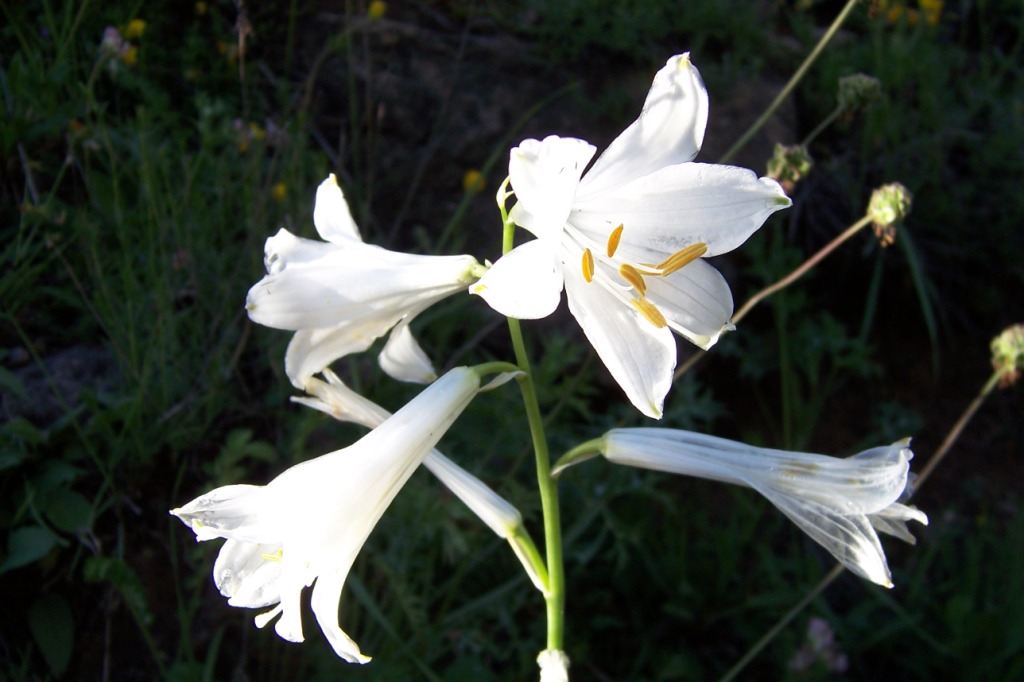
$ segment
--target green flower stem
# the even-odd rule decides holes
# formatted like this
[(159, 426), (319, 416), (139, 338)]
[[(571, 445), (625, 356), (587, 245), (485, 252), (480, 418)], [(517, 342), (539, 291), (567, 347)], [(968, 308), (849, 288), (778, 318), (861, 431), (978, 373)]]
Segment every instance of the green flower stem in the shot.
[[(732, 323), (739, 323), (759, 302), (796, 281), (843, 243), (872, 222), (871, 216), (865, 215), (826, 245), (802, 264), (786, 276), (761, 290), (749, 299), (732, 318)], [(674, 380), (678, 379), (695, 365), (707, 353), (699, 352), (693, 355), (682, 365), (677, 369), (674, 375)]]
[[(819, 595), (844, 572), (844, 565), (836, 564), (808, 593), (768, 630), (719, 681), (728, 682), (735, 679), (752, 660), (793, 620)], [(950, 430), (946, 437), (917, 478), (913, 490), (916, 495), (927, 478), (952, 447), (964, 429), (990, 394), (998, 384), (1003, 375), (1002, 371), (996, 369), (976, 396)]]
[(802, 79), (852, 11), (858, 0), (848, 0), (846, 5), (812, 51), (763, 114), (721, 158), (718, 163), (725, 163), (743, 148), (774, 114), (781, 104), (785, 101)]
[(556, 481), (551, 476), (550, 458), (538, 401), (519, 321), (509, 317), (508, 322), (517, 363), (523, 373), (518, 380), (527, 414), (535, 453), (538, 482), (544, 519), (548, 578), (548, 592), (545, 596), (547, 604), (548, 630), (547, 649), (562, 650), (565, 600), (560, 515)]
[(601, 438), (593, 439), (576, 446), (560, 457), (552, 470), (552, 476), (557, 477), (566, 469), (571, 466), (602, 454), (605, 440), (604, 435)]
[(531, 581), (539, 582), (537, 586), (545, 596), (550, 592), (550, 581), (544, 560), (530, 535), (523, 525), (519, 525), (509, 533), (508, 541), (514, 552), (524, 565), (529, 564), (528, 572), (530, 572)]
[(482, 379), (486, 375), (490, 374), (513, 373), (518, 373), (521, 369), (516, 365), (511, 363), (500, 361), (493, 361), (476, 365), (470, 368)]
[[(548, 626), (547, 649), (563, 650), (565, 594), (560, 515), (557, 487), (557, 483), (551, 475), (550, 457), (541, 414), (519, 319), (507, 318), (517, 365), (523, 373), (518, 379), (530, 428), (535, 455), (538, 483), (544, 520), (547, 565), (548, 589), (545, 595)], [(503, 238), (503, 254), (511, 251), (514, 246), (514, 224), (509, 220), (503, 199), (499, 203), (504, 227)], [(499, 190), (499, 197), (507, 198), (506, 190), (508, 179)]]

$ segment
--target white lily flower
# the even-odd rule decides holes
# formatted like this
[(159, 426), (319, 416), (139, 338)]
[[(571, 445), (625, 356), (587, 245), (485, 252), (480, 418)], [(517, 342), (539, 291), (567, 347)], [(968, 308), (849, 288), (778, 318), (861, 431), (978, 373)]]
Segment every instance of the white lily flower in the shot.
[[(507, 540), (535, 586), (542, 592), (546, 592), (546, 578), (529, 558), (526, 543), (532, 543), (525, 531), (520, 511), (482, 481), (437, 450), (433, 448), (423, 461), (424, 466), (437, 478), (500, 538)], [(307, 382), (306, 390), (313, 397), (293, 397), (292, 400), (328, 414), (340, 421), (356, 423), (374, 429), (391, 416), (388, 411), (352, 390), (331, 370), (323, 370), (326, 382), (314, 377)], [(493, 386), (492, 382), (483, 391)], [(505, 376), (495, 380), (500, 382)]]
[(338, 656), (350, 662), (364, 663), (370, 660), (338, 624), (338, 607), (347, 574), (367, 537), (408, 478), (479, 390), (479, 376), (472, 370), (464, 367), (451, 370), (354, 445), (293, 466), (266, 485), (230, 485), (214, 490), (171, 512), (192, 528), (198, 541), (227, 538), (215, 564), (214, 577), (216, 585), (232, 606), (273, 609), (256, 617), (258, 628), (280, 615), (274, 630), (287, 641), (303, 642), (300, 608), (302, 589), (315, 583), (310, 602), (317, 621)]
[(679, 430), (651, 428), (610, 430), (602, 439), (601, 451), (610, 462), (753, 487), (851, 571), (875, 583), (892, 587), (891, 575), (876, 530), (896, 536), (913, 544), (914, 539), (907, 529), (907, 522), (913, 520), (926, 525), (928, 521), (924, 512), (898, 502), (907, 493), (909, 462), (913, 456), (908, 440), (870, 449), (847, 458), (753, 447), (730, 440)]
[(264, 245), (267, 275), (250, 289), (245, 306), (252, 321), (274, 328), (296, 331), (286, 354), (286, 372), (293, 385), (301, 389), (308, 378), (341, 357), (367, 349), (375, 340), (392, 330), (379, 359), (382, 367), (391, 377), (426, 384), (437, 377), (429, 360), (408, 329), (409, 322), (423, 310), (474, 281), (480, 266), (472, 256), (427, 256), (390, 251), (363, 242), (333, 173), (318, 187), (313, 223), (323, 241), (299, 238), (283, 228)]
[(564, 283), (570, 309), (605, 365), (633, 404), (644, 414), (659, 419), (677, 357), (672, 330), (706, 350), (731, 326), (733, 304), (729, 286), (719, 272), (702, 259), (738, 248), (774, 212), (792, 204), (777, 182), (736, 166), (693, 163), (703, 140), (708, 111), (707, 91), (688, 54), (673, 56), (656, 75), (639, 118), (615, 139), (584, 176), (584, 172), (596, 149), (584, 140), (555, 137), (526, 140), (510, 152), (509, 177), (517, 199), (509, 218), (538, 237), (506, 253), (469, 289), (505, 316), (528, 319), (544, 317), (556, 310)]

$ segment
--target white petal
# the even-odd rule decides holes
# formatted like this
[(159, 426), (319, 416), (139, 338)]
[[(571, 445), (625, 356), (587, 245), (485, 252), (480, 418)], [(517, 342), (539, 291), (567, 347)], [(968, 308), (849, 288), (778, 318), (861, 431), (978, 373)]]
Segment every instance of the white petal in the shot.
[(362, 242), (359, 231), (351, 214), (346, 200), (337, 182), (333, 173), (318, 187), (313, 218), (315, 226), (321, 238), (328, 242), (341, 243), (353, 240)]
[(565, 278), (569, 307), (596, 352), (633, 405), (645, 415), (661, 419), (664, 399), (671, 385), (676, 359), (675, 341), (669, 327), (657, 328), (632, 308), (617, 299), (595, 282), (587, 283), (580, 273), (570, 269)]
[(341, 594), (351, 561), (343, 570), (337, 570), (319, 576), (313, 590), (311, 598), (311, 607), (322, 630), (337, 655), (348, 662), (364, 664), (370, 661), (371, 657), (362, 654), (357, 643), (342, 630), (338, 622), (338, 611)]
[(669, 166), (610, 191), (575, 203), (569, 221), (602, 244), (615, 226), (624, 225), (620, 245), (623, 258), (635, 258), (630, 249), (635, 246), (653, 251), (666, 257), (690, 244), (702, 242), (708, 246), (706, 258), (727, 252), (739, 246), (762, 225), (773, 212), (788, 207), (791, 202), (776, 181), (758, 177), (751, 171), (739, 167), (708, 164), (688, 163)]
[(599, 158), (580, 184), (578, 197), (583, 200), (599, 196), (617, 187), (665, 166), (692, 161), (702, 145), (708, 114), (708, 96), (700, 75), (687, 54), (672, 56), (656, 75), (639, 118), (619, 135)]
[(408, 325), (415, 314), (409, 314), (391, 330), (388, 340), (378, 358), (380, 366), (389, 376), (400, 381), (423, 384), (428, 384), (436, 379), (437, 375), (429, 358), (415, 339)]
[(701, 258), (666, 277), (647, 277), (647, 299), (660, 309), (672, 329), (702, 349), (707, 350), (717, 342), (723, 332), (733, 328), (730, 320), (733, 310), (733, 301), (731, 291), (724, 277), (712, 266)]
[(267, 275), (250, 289), (246, 304), (250, 318), (257, 323), (275, 328), (293, 330), (330, 327), (360, 316), (391, 309), (402, 314), (425, 302), (434, 302), (458, 290), (472, 279), (468, 274), (477, 261), (469, 256), (428, 256), (398, 253), (366, 245), (350, 248), (324, 244), (323, 256), (300, 266), (289, 264), (282, 271)]
[(541, 141), (530, 138), (511, 150), (509, 166), (510, 181), (518, 201), (509, 216), (514, 222), (530, 231), (539, 238), (551, 238), (560, 235), (583, 171), (595, 152), (595, 147), (583, 140), (550, 136)]
[(254, 617), (254, 623), (258, 629), (262, 629), (282, 613), (284, 607), (280, 604), (277, 604), (274, 608), (267, 612), (261, 613)]
[(877, 584), (887, 587), (892, 587), (891, 575), (878, 537), (865, 515), (859, 514), (843, 515), (827, 505), (811, 500), (790, 496), (766, 486), (754, 485), (755, 488), (804, 531), (851, 571)]
[(380, 334), (384, 333), (395, 320), (386, 318), (381, 320), (368, 320), (361, 324), (351, 324), (323, 330), (309, 329), (296, 332), (288, 346), (285, 358), (286, 375), (295, 387), (303, 389), (307, 380), (341, 357), (366, 350)]
[(228, 598), (229, 605), (237, 607), (262, 608), (279, 603), (281, 598), (279, 581), (281, 573), (280, 552), (282, 548), (280, 544), (263, 544), (228, 539), (218, 554), (213, 571), (214, 581), (221, 594)]
[(268, 275), (278, 274), (288, 267), (300, 267), (317, 261), (337, 249), (337, 247), (320, 241), (302, 238), (294, 235), (282, 227), (275, 235), (266, 240), (264, 250), (265, 254), (264, 263)]
[(507, 538), (514, 529), (522, 525), (522, 516), (517, 509), (480, 480), (434, 449), (424, 461), (424, 465), (494, 532), (501, 538)]
[(195, 532), (198, 542), (218, 538), (232, 538), (243, 541), (274, 543), (279, 541), (279, 528), (272, 524), (272, 510), (263, 486), (237, 484), (220, 487), (193, 500), (181, 508), (172, 510), (171, 514), (179, 518)]
[(913, 520), (924, 525), (928, 525), (928, 517), (916, 507), (895, 503), (890, 506), (878, 512), (868, 515), (870, 523), (876, 530), (898, 538), (910, 544), (916, 544), (916, 538), (912, 535), (907, 527), (907, 522)]
[(281, 587), (280, 617), (275, 624), (275, 632), (281, 637), (287, 641), (298, 643), (304, 641), (301, 614), (301, 592), (307, 585), (297, 570), (296, 557), (287, 554), (281, 558), (284, 563), (282, 568)]
[(330, 369), (324, 369), (323, 376), (327, 379), (327, 383), (313, 377), (305, 382), (304, 389), (314, 397), (292, 397), (291, 400), (324, 412), (341, 421), (356, 423), (371, 428), (376, 428), (391, 414), (387, 411), (349, 388)]
[(537, 239), (522, 244), (503, 256), (475, 283), (469, 287), (469, 293), (481, 296), (493, 309), (507, 317), (522, 319), (536, 319), (548, 316), (558, 307), (563, 286), (561, 265), (555, 252), (545, 240)]

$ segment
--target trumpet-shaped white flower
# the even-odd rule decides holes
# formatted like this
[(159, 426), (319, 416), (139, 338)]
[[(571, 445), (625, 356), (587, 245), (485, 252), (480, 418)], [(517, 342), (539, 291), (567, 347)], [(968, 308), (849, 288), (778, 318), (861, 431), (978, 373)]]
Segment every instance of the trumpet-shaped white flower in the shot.
[(891, 576), (876, 530), (893, 535), (911, 543), (915, 541), (907, 529), (907, 522), (913, 520), (927, 525), (927, 516), (917, 509), (900, 503), (908, 487), (909, 462), (913, 455), (908, 440), (870, 449), (846, 458), (752, 447), (735, 441), (679, 430), (651, 428), (609, 430), (602, 440), (601, 451), (609, 461), (621, 464), (721, 481), (750, 487), (760, 493), (851, 571), (877, 584), (892, 587)]
[[(423, 461), (424, 466), (450, 490), (500, 538), (507, 540), (535, 586), (542, 592), (546, 592), (546, 573), (530, 559), (528, 547), (532, 546), (532, 541), (526, 532), (520, 511), (483, 482), (437, 450), (433, 448)], [(341, 421), (356, 423), (371, 428), (376, 428), (391, 415), (388, 411), (352, 390), (330, 370), (323, 370), (326, 382), (314, 377), (307, 382), (306, 389), (312, 397), (296, 397), (292, 400), (326, 413)], [(504, 376), (497, 379), (499, 383), (505, 380)]]
[(266, 485), (230, 485), (214, 490), (171, 512), (192, 528), (198, 540), (227, 538), (214, 567), (214, 581), (231, 606), (271, 609), (255, 619), (260, 628), (279, 615), (275, 630), (283, 638), (297, 643), (303, 640), (300, 608), (301, 590), (315, 582), (310, 603), (319, 624), (337, 654), (348, 662), (366, 663), (369, 659), (338, 624), (338, 607), (346, 577), (362, 545), (402, 486), (479, 389), (479, 376), (469, 368), (452, 369), (353, 446), (293, 466)]
[(436, 377), (432, 365), (408, 329), (409, 322), (424, 309), (475, 281), (480, 266), (472, 256), (426, 256), (391, 251), (363, 242), (333, 173), (319, 186), (314, 213), (314, 223), (322, 241), (299, 238), (283, 228), (264, 245), (267, 275), (250, 289), (245, 305), (252, 320), (265, 326), (296, 331), (286, 353), (286, 372), (294, 386), (302, 388), (307, 379), (340, 357), (367, 349), (375, 340), (392, 330), (379, 359), (384, 371), (401, 380), (428, 383)]
[(557, 308), (564, 284), (570, 310), (607, 368), (631, 401), (644, 415), (660, 418), (677, 356), (672, 330), (703, 348), (710, 348), (730, 325), (733, 306), (730, 288), (719, 272), (702, 259), (738, 248), (773, 212), (791, 205), (778, 183), (742, 168), (692, 162), (702, 143), (708, 115), (708, 99), (704, 85), (688, 54), (672, 56), (656, 76), (639, 118), (617, 137), (584, 176), (584, 171), (596, 148), (580, 139), (553, 137), (526, 140), (510, 152), (509, 176), (517, 201), (508, 217), (538, 237), (506, 253), (469, 289), (506, 316), (529, 319), (547, 316)]

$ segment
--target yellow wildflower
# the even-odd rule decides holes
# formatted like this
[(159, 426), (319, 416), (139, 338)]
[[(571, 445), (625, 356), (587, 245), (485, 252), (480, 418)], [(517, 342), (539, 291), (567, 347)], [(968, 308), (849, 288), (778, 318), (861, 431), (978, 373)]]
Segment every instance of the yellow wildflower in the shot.
[(283, 182), (276, 182), (271, 189), (271, 196), (276, 203), (281, 203), (287, 198), (287, 185)]
[(462, 184), (464, 191), (472, 193), (479, 193), (483, 191), (486, 185), (486, 179), (477, 169), (470, 169), (465, 172), (462, 180)]
[(143, 35), (146, 27), (146, 23), (144, 20), (135, 18), (131, 20), (124, 28), (122, 32), (123, 36), (126, 40), (132, 40), (141, 38)]

